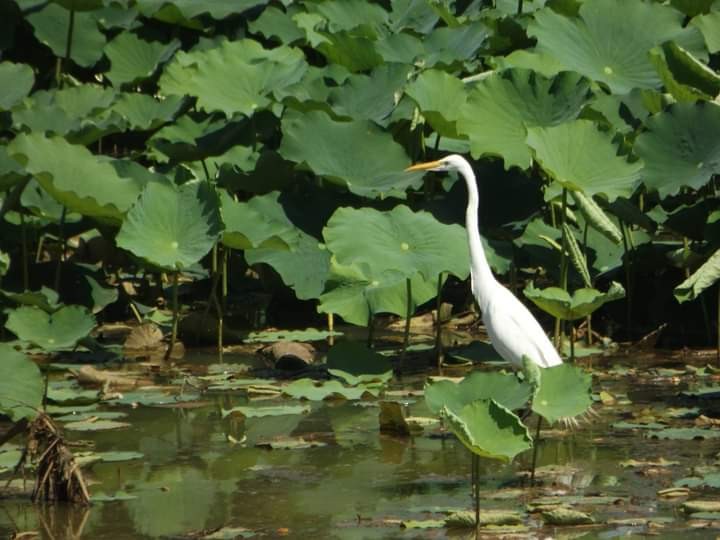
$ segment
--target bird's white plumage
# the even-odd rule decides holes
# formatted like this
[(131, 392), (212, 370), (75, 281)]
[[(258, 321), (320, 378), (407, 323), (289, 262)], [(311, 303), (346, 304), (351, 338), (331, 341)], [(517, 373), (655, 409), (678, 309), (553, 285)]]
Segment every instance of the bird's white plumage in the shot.
[(512, 293), (496, 280), (487, 261), (478, 228), (478, 215), (479, 197), (474, 173), (470, 165), (461, 155), (450, 155), (438, 161), (412, 166), (408, 170), (458, 171), (466, 182), (468, 193), (468, 203), (466, 211), (466, 225), (471, 266), (472, 291), (481, 309), (484, 322), (493, 346), (502, 357), (516, 366), (521, 367), (523, 355), (541, 367), (551, 367), (562, 363), (561, 358), (540, 325), (530, 312)]

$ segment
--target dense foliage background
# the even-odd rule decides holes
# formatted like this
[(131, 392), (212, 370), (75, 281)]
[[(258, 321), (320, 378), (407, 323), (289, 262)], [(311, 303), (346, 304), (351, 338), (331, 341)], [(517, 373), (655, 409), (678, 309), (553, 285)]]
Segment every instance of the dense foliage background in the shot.
[[(8, 329), (20, 339), (51, 351), (74, 345), (94, 324), (94, 315), (127, 318), (131, 310), (149, 317), (159, 296), (171, 301), (172, 274), (184, 299), (203, 298), (217, 307), (239, 306), (247, 325), (293, 321), (287, 314), (330, 312), (353, 324), (366, 325), (373, 313), (405, 314), (411, 290), (410, 310), (434, 298), (445, 275), (468, 278), (464, 229), (465, 189), (461, 181), (402, 172), (412, 162), (454, 152), (473, 157), (481, 192), (481, 223), (494, 270), (553, 316), (579, 320), (608, 300), (626, 299), (605, 305), (602, 330), (617, 339), (635, 338), (667, 321), (673, 322), (666, 345), (712, 343), (718, 306), (712, 288), (720, 273), (720, 216), (715, 175), (720, 171), (720, 78), (715, 71), (720, 47), (720, 2), (673, 0), (320, 1), (196, 0), (2, 0), (0, 23), (2, 144), (0, 148), (0, 272)], [(452, 300), (458, 309), (469, 304), (466, 288), (460, 286)]]

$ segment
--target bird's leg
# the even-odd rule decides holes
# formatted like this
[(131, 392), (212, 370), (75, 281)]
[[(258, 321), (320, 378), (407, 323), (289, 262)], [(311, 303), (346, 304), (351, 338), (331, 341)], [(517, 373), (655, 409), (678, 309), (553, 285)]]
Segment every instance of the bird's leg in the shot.
[(538, 416), (535, 436), (533, 443), (533, 454), (531, 468), (531, 473), (530, 484), (532, 488), (535, 484), (535, 472), (536, 468), (537, 460), (538, 449), (540, 441), (540, 433), (542, 421), (542, 416)]

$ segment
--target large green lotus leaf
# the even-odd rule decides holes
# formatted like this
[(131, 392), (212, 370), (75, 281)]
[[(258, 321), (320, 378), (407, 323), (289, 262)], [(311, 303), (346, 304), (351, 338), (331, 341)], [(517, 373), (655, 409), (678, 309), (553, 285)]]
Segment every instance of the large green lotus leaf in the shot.
[(221, 414), (223, 418), (233, 414), (240, 415), (247, 418), (303, 414), (307, 414), (310, 410), (309, 406), (303, 405), (277, 405), (273, 406), (238, 406), (228, 410), (222, 409)]
[(458, 413), (466, 405), (478, 399), (494, 400), (499, 404), (511, 410), (519, 409), (525, 405), (531, 396), (532, 388), (527, 383), (519, 381), (513, 373), (475, 371), (458, 383), (446, 380), (435, 381), (426, 385), (424, 390), (426, 403), (431, 411), (437, 413), (444, 407)]
[(391, 10), (389, 24), (392, 31), (397, 33), (394, 35), (410, 35), (408, 34), (402, 34), (398, 31), (405, 29), (409, 29), (420, 34), (429, 34), (435, 26), (439, 19), (439, 15), (433, 8), (434, 6), (423, 1), (413, 0), (396, 0), (391, 3)]
[(558, 287), (550, 287), (543, 289), (536, 289), (531, 281), (523, 292), (525, 296), (542, 309), (555, 317), (565, 320), (576, 320), (586, 317), (603, 305), (608, 302), (623, 298), (625, 294), (624, 288), (618, 282), (612, 282), (606, 293), (590, 288), (584, 288), (574, 291), (572, 296), (566, 291)]
[(153, 130), (174, 119), (185, 103), (184, 99), (178, 96), (169, 96), (161, 101), (150, 95), (137, 93), (121, 93), (111, 109), (127, 122), (128, 128), (138, 130)]
[(540, 370), (540, 384), (532, 402), (532, 409), (535, 413), (540, 415), (552, 424), (563, 418), (573, 418), (586, 412), (591, 408), (592, 402), (591, 394), (592, 380), (591, 374), (585, 372), (582, 368), (568, 364), (564, 364)]
[(424, 72), (412, 83), (407, 87), (406, 92), (414, 100), (429, 123), (438, 134), (457, 138), (455, 123), (461, 116), (461, 112), (467, 99), (464, 83), (458, 78), (443, 71), (435, 70), (429, 70)]
[(210, 2), (203, 0), (138, 0), (137, 3), (140, 10), (144, 15), (151, 16), (168, 23), (178, 22), (178, 18), (191, 19), (207, 13), (215, 20), (221, 20), (231, 15), (240, 14), (254, 7), (267, 4), (269, 0), (214, 0)]
[(10, 257), (7, 253), (0, 251), (0, 278), (2, 278), (7, 272), (10, 266)]
[(6, 146), (0, 146), (0, 192), (5, 190), (13, 186), (22, 180), (26, 175), (23, 169), (18, 162), (10, 157)]
[(387, 195), (404, 196), (404, 190), (411, 186), (419, 187), (423, 174), (411, 174), (402, 172), (411, 163), (402, 146), (395, 142), (390, 134), (382, 131), (374, 123), (366, 121), (336, 122), (323, 112), (315, 111), (304, 114), (290, 111), (285, 114), (282, 123), (283, 138), (279, 151), (284, 158), (299, 163), (306, 163), (315, 174), (346, 185), (350, 191), (359, 195), (374, 197)]
[(701, 188), (716, 174), (720, 173), (720, 139), (714, 136), (720, 129), (720, 105), (709, 102), (679, 103), (648, 119), (646, 125), (648, 129), (637, 138), (635, 150), (645, 163), (641, 179), (648, 189), (657, 190), (661, 197), (676, 194), (682, 187)]
[(245, 252), (245, 260), (251, 265), (261, 263), (269, 264), (280, 276), (285, 284), (292, 288), (299, 299), (305, 300), (318, 298), (323, 292), (328, 275), (330, 263), (330, 255), (325, 246), (314, 237), (297, 229), (291, 234), (283, 234), (282, 239), (290, 248), (279, 249), (265, 248), (250, 249)]
[(301, 30), (293, 19), (290, 12), (285, 12), (274, 6), (269, 6), (262, 12), (258, 18), (248, 24), (250, 32), (262, 34), (266, 39), (276, 38), (282, 43), (288, 45), (305, 37), (305, 33)]
[(293, 288), (298, 298), (304, 300), (318, 298), (323, 292), (328, 275), (330, 263), (330, 254), (323, 244), (314, 237), (297, 228), (289, 218), (279, 200), (280, 193), (275, 191), (252, 199), (247, 203), (268, 223), (272, 223), (271, 227), (284, 244), (245, 250), (244, 256), (249, 265), (264, 263), (273, 267), (285, 284)]
[(349, 31), (361, 26), (378, 33), (388, 23), (389, 15), (380, 5), (369, 3), (364, 0), (327, 0), (322, 2), (305, 4), (310, 13), (317, 13), (327, 20), (327, 28), (329, 32), (334, 33), (341, 31)]
[(490, 33), (489, 28), (479, 21), (470, 21), (466, 23), (452, 27), (440, 27), (433, 30), (423, 41), (424, 52), (419, 59), (425, 66), (430, 67), (441, 65), (450, 65), (475, 58), (476, 53)]
[(65, 135), (69, 143), (88, 145), (104, 135), (124, 130), (125, 125), (123, 119), (108, 109), (117, 97), (114, 90), (91, 84), (84, 84), (76, 87), (69, 87), (61, 90), (37, 91), (20, 105), (16, 106), (13, 112), (14, 127), (20, 131), (24, 127), (36, 132), (45, 132), (46, 134)]
[(697, 16), (692, 19), (690, 23), (701, 31), (704, 37), (709, 52), (714, 54), (720, 51), (720, 11), (714, 11), (709, 13)]
[(535, 13), (534, 18), (528, 26), (528, 34), (537, 39), (537, 50), (555, 57), (564, 67), (606, 84), (614, 93), (625, 94), (636, 88), (657, 88), (661, 82), (648, 56), (648, 52), (654, 47), (668, 40), (673, 40), (696, 53), (703, 48), (702, 37), (696, 29), (683, 27), (683, 15), (673, 9), (654, 2), (629, 2), (625, 0), (587, 0), (581, 5), (578, 18), (568, 18), (547, 7)]
[(392, 376), (392, 365), (387, 357), (372, 350), (357, 341), (341, 341), (332, 347), (327, 353), (326, 366), (329, 372), (333, 375), (342, 378), (347, 384), (356, 385), (364, 382), (381, 381), (388, 381)]
[(35, 79), (32, 68), (26, 64), (18, 64), (6, 61), (0, 63), (0, 86), (4, 89), (2, 95), (0, 95), (0, 109), (8, 110), (21, 100), (28, 95), (34, 84)]
[(151, 42), (143, 40), (131, 32), (122, 32), (106, 45), (104, 52), (110, 61), (112, 67), (105, 75), (115, 87), (125, 84), (134, 83), (152, 77), (159, 65), (169, 60), (181, 44), (176, 38), (167, 44), (155, 41)]
[(503, 157), (506, 169), (512, 166), (529, 167), (532, 160), (531, 151), (526, 142), (527, 128), (539, 126), (544, 127), (553, 126), (577, 117), (589, 97), (589, 81), (576, 73), (564, 72), (552, 78), (546, 78), (526, 69), (511, 69), (500, 73), (495, 73), (480, 82), (468, 95), (467, 104), (462, 108), (457, 124), (458, 132), (469, 137), (473, 157), (477, 158), (488, 154)]
[(210, 250), (218, 239), (222, 231), (218, 197), (213, 187), (206, 182), (194, 181), (178, 186), (168, 183), (150, 183), (146, 186), (135, 205), (129, 211), (116, 239), (117, 246), (123, 248), (159, 267), (175, 270), (181, 270), (199, 262)]
[(684, 281), (674, 289), (675, 298), (681, 303), (687, 301), (696, 299), (702, 292), (716, 283), (720, 278), (720, 250), (716, 250), (706, 262)]
[(681, 84), (696, 88), (712, 99), (720, 93), (720, 76), (712, 69), (688, 51), (673, 42), (664, 43), (662, 48), (664, 53), (667, 64), (675, 79)]
[(51, 0), (55, 3), (60, 5), (68, 10), (77, 11), (92, 11), (103, 7), (103, 0)]
[(223, 41), (216, 48), (187, 52), (178, 52), (173, 59), (165, 68), (159, 82), (160, 89), (164, 94), (191, 95), (197, 97), (199, 107), (209, 112), (222, 111), (228, 118), (238, 113), (250, 116), (257, 110), (265, 108), (271, 103), (269, 94), (299, 81), (308, 68), (301, 50), (284, 46), (266, 51), (257, 41), (244, 39), (236, 41)]
[(446, 422), (448, 427), (471, 452), (481, 457), (500, 460), (509, 462), (518, 454), (532, 447), (532, 439), (526, 427), (515, 414), (493, 400), (481, 399), (464, 406), (458, 413), (446, 408), (441, 409), (441, 416)]
[(604, 194), (611, 202), (620, 196), (630, 197), (637, 185), (642, 167), (642, 162), (629, 163), (624, 157), (617, 155), (617, 149), (610, 134), (599, 131), (594, 123), (588, 120), (576, 120), (555, 126), (532, 128), (528, 129), (527, 143), (533, 150), (537, 161), (548, 175), (561, 185), (569, 189), (582, 191), (588, 196)]
[(520, 49), (507, 55), (493, 58), (494, 65), (498, 71), (514, 68), (530, 69), (548, 78), (553, 77), (564, 70), (564, 66), (554, 57), (546, 53), (541, 53), (534, 50)]
[(375, 42), (375, 49), (385, 62), (408, 64), (412, 64), (424, 54), (424, 47), (422, 42), (419, 38), (407, 33), (391, 34), (384, 38)]
[(419, 273), (427, 279), (436, 279), (439, 273), (447, 271), (464, 280), (468, 275), (469, 261), (466, 232), (460, 225), (446, 225), (439, 222), (428, 212), (414, 212), (404, 205), (399, 205), (390, 211), (382, 212), (369, 208), (339, 208), (329, 220), (323, 232), (328, 248), (337, 258), (339, 263), (346, 265), (365, 264), (376, 274), (387, 270), (400, 272), (409, 277)]
[(402, 64), (385, 64), (375, 69), (370, 75), (357, 74), (350, 76), (342, 86), (332, 89), (329, 94), (327, 101), (336, 113), (357, 120), (363, 119), (372, 120), (379, 124), (384, 125), (396, 105), (397, 95), (406, 83), (410, 67)]
[[(64, 58), (66, 53), (68, 28), (70, 23), (70, 12), (55, 3), (49, 3), (44, 7), (27, 15), (26, 20), (32, 25), (36, 38), (51, 49), (55, 56)], [(104, 34), (99, 30), (95, 16), (91, 13), (80, 12), (74, 14), (71, 53), (70, 58), (80, 66), (88, 68), (94, 66), (102, 56), (106, 40)]]
[(121, 176), (112, 164), (93, 155), (84, 147), (67, 143), (64, 139), (57, 137), (49, 138), (34, 133), (27, 135), (21, 134), (12, 141), (8, 148), (9, 153), (31, 173), (45, 190), (70, 210), (89, 216), (117, 223), (122, 220), (123, 213), (129, 209), (144, 186), (144, 181), (132, 176), (128, 177)]
[(267, 203), (271, 204), (277, 201), (277, 192), (266, 196), (256, 196), (246, 202), (235, 201), (224, 189), (220, 195), (223, 222), (225, 226), (222, 238), (222, 243), (231, 248), (243, 250), (262, 247), (282, 250), (290, 248), (282, 237), (294, 233), (295, 229), (283, 214), (279, 220), (276, 212), (266, 213), (263, 210)]
[(7, 311), (7, 320), (5, 327), (16, 335), (20, 340), (37, 346), (47, 351), (57, 351), (74, 347), (80, 339), (87, 337), (97, 324), (94, 318), (84, 307), (74, 305), (64, 306), (52, 313), (48, 313), (37, 307), (22, 306), (12, 310)]
[(374, 41), (362, 36), (356, 36), (345, 31), (341, 31), (333, 34), (323, 35), (326, 40), (318, 45), (317, 50), (325, 56), (328, 62), (343, 66), (352, 72), (358, 72), (370, 70), (382, 64), (383, 59), (375, 48)]
[[(346, 266), (340, 265), (332, 258), (326, 289), (320, 297), (319, 312), (337, 314), (349, 323), (361, 326), (367, 326), (371, 314), (389, 313), (404, 317), (407, 312), (407, 287), (405, 273), (393, 270), (387, 270), (375, 273), (365, 264)], [(411, 277), (411, 298), (410, 308), (413, 313), (417, 308), (437, 295), (437, 278), (427, 279), (417, 273)]]
[(311, 379), (305, 378), (293, 382), (283, 388), (283, 393), (297, 399), (305, 399), (313, 401), (321, 401), (327, 399), (340, 399), (357, 400), (367, 396), (377, 397), (379, 393), (379, 389), (361, 385), (352, 387), (348, 387), (336, 380), (320, 382)]
[(11, 421), (16, 422), (24, 418), (32, 419), (39, 413), (45, 388), (44, 381), (40, 371), (36, 364), (22, 353), (15, 350), (9, 345), (2, 343), (0, 347), (0, 413), (9, 417)]

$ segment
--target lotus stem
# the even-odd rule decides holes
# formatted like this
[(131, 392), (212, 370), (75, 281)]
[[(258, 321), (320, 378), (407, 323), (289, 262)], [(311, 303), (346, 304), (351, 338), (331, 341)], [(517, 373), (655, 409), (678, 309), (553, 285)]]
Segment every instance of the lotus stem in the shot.
[(20, 214), (21, 228), (22, 256), (22, 268), (23, 290), (25, 291), (29, 290), (29, 272), (28, 259), (29, 253), (27, 239), (27, 226), (25, 220), (24, 214), (21, 210)]
[(60, 246), (60, 252), (56, 268), (54, 282), (54, 288), (56, 292), (60, 293), (60, 286), (62, 267), (64, 261), (66, 246), (66, 242), (64, 226), (66, 218), (67, 207), (63, 206), (61, 214), (59, 226)]
[(717, 348), (716, 352), (718, 365), (720, 365), (720, 284), (718, 284), (717, 289), (718, 287), (717, 304)]
[(374, 316), (372, 310), (368, 304), (368, 324), (367, 347), (371, 349), (373, 348), (374, 332)]
[(334, 346), (334, 314), (332, 313), (328, 313), (327, 316), (327, 322), (329, 334), (328, 338), (328, 342), (330, 346)]
[(471, 475), (472, 479), (472, 490), (474, 502), (475, 518), (475, 522), (476, 528), (479, 527), (480, 522), (479, 509), (480, 505), (479, 488), (479, 457), (476, 453), (472, 453), (472, 471)]
[(535, 474), (537, 462), (538, 451), (540, 440), (540, 435), (542, 420), (542, 416), (538, 415), (538, 418), (536, 428), (535, 437), (533, 441), (533, 454), (532, 458), (531, 471), (530, 485), (532, 488), (535, 484)]
[(436, 305), (436, 339), (435, 344), (437, 360), (437, 365), (438, 369), (441, 369), (444, 358), (444, 353), (442, 341), (442, 322), (441, 318), (442, 296), (443, 272), (439, 272), (438, 279)]
[(172, 297), (172, 302), (173, 314), (172, 323), (171, 340), (165, 355), (166, 362), (170, 357), (177, 339), (178, 317), (179, 306), (178, 305), (178, 288), (179, 272), (176, 270), (173, 274)]
[(522, 14), (523, 10), (523, 0), (518, 0), (518, 9), (517, 14), (520, 15)]
[[(567, 256), (568, 244), (568, 240), (566, 236), (566, 227), (565, 227), (567, 207), (567, 189), (563, 187), (562, 194), (562, 201), (560, 221), (560, 228), (562, 232), (560, 270), (560, 287), (567, 292), (568, 259)], [(556, 318), (555, 329), (555, 335), (556, 347), (561, 351), (565, 330), (564, 326), (559, 318)]]
[(59, 88), (62, 88), (63, 84), (62, 78), (63, 68), (63, 60), (67, 63), (70, 58), (72, 50), (72, 44), (75, 19), (75, 12), (72, 8), (69, 12), (68, 28), (66, 36), (66, 42), (64, 58), (58, 58), (56, 62), (56, 83)]
[(631, 267), (631, 253), (628, 246), (628, 234), (627, 225), (622, 221), (620, 222), (624, 254), (624, 261), (626, 285), (626, 329), (629, 340), (632, 336), (632, 307), (633, 289), (631, 280), (632, 276)]
[(401, 366), (406, 356), (409, 343), (411, 319), (412, 315), (412, 296), (411, 279), (406, 277), (406, 293), (407, 297), (406, 310), (406, 316), (403, 340), (403, 346), (400, 358)]

